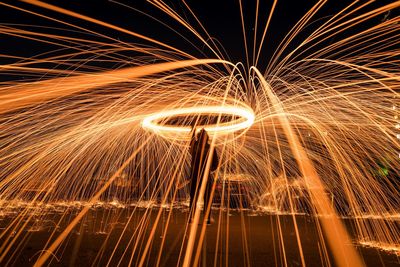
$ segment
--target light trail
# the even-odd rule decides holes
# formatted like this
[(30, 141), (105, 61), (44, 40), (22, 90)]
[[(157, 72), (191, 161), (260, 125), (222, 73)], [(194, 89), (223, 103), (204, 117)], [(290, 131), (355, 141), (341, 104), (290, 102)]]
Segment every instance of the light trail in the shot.
[[(199, 107), (190, 107), (171, 110), (167, 110), (150, 115), (142, 120), (142, 125), (143, 127), (162, 135), (169, 134), (178, 134), (183, 133), (187, 137), (191, 137), (187, 135), (193, 130), (190, 126), (167, 126), (158, 124), (158, 121), (171, 117), (183, 115), (199, 116), (200, 115), (222, 115), (239, 116), (240, 118), (229, 122), (221, 123), (217, 125), (209, 124), (205, 125), (204, 129), (212, 135), (217, 133), (220, 135), (232, 133), (241, 130), (248, 129), (254, 122), (255, 118), (254, 114), (250, 108), (242, 108), (235, 106), (201, 106)], [(174, 135), (173, 139), (177, 139), (176, 135)], [(201, 125), (196, 127), (203, 128)]]
[[(244, 14), (248, 8), (246, 1), (239, 2), (241, 28), (237, 32), (245, 36), (246, 64), (253, 62), (257, 66), (249, 67), (223, 59), (224, 49), (205, 26), (194, 8), (184, 0), (181, 12), (163, 1), (150, 1), (150, 6), (157, 9), (177, 23), (169, 25), (154, 14), (142, 13), (168, 27), (206, 56), (199, 58), (171, 44), (80, 13), (40, 1), (26, 0), (21, 3), (0, 3), (1, 11), (25, 13), (47, 21), (51, 25), (0, 24), (0, 35), (46, 46), (49, 50), (31, 57), (2, 52), (0, 73), (0, 265), (10, 265), (23, 259), (32, 235), (43, 234), (44, 240), (39, 252), (33, 250), (30, 258), (37, 266), (50, 265), (56, 260), (66, 263), (74, 234), (87, 234), (86, 230), (105, 235), (100, 248), (93, 258), (92, 265), (167, 265), (169, 256), (175, 257), (173, 264), (188, 266), (209, 263), (218, 266), (234, 264), (230, 255), (240, 246), (244, 264), (251, 264), (253, 250), (249, 212), (271, 217), (269, 226), (258, 228), (258, 235), (271, 233), (271, 259), (272, 265), (288, 266), (299, 260), (302, 266), (313, 264), (347, 266), (369, 265), (363, 247), (380, 249), (383, 256), (399, 253), (400, 175), (399, 101), (400, 97), (400, 17), (391, 15), (400, 7), (399, 0), (384, 4), (373, 1), (353, 1), (332, 16), (315, 19), (331, 0), (318, 0), (280, 42), (264, 69), (256, 64), (263, 61), (277, 13), (285, 2), (273, 0), (267, 10), (261, 1), (255, 0), (254, 18)], [(192, 225), (186, 222), (188, 193), (187, 182), (190, 161), (189, 140), (194, 123), (207, 130), (220, 157), (219, 169), (213, 173), (216, 202), (206, 209), (218, 215), (215, 229), (207, 227), (201, 217), (202, 204), (197, 202)], [(312, 234), (302, 230), (304, 217), (314, 233), (318, 256), (310, 258), (307, 245)], [(90, 25), (123, 34), (127, 40), (122, 41), (93, 30)], [(73, 246), (72, 265), (80, 260), (80, 244), (85, 242), (81, 235)], [(215, 248), (211, 261), (204, 261), (202, 252)], [(237, 220), (231, 214), (230, 205), (239, 207)], [(230, 233), (239, 227), (241, 243)], [(215, 244), (209, 244), (208, 235), (214, 230)], [(120, 7), (134, 11), (137, 7), (116, 3)], [(255, 25), (253, 34), (247, 25)], [(199, 193), (204, 194), (204, 182)]]

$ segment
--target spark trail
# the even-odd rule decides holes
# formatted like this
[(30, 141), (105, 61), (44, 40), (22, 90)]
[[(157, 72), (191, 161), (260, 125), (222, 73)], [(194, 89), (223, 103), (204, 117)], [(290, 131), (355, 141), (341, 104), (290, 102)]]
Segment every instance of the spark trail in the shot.
[[(55, 260), (65, 261), (63, 252), (75, 230), (93, 222), (95, 231), (105, 232), (107, 236), (92, 265), (148, 265), (154, 249), (159, 249), (155, 265), (162, 265), (169, 235), (177, 235), (174, 246), (180, 249), (174, 264), (188, 266), (199, 264), (208, 229), (201, 215), (202, 208), (215, 214), (218, 209), (214, 265), (230, 264), (229, 210), (233, 200), (237, 200), (241, 218), (250, 211), (273, 215), (271, 230), (276, 265), (290, 266), (292, 247), (285, 237), (281, 214), (289, 215), (295, 235), (295, 247), (303, 266), (310, 264), (304, 245), (308, 236), (299, 229), (300, 214), (308, 214), (316, 230), (321, 265), (356, 266), (367, 265), (359, 245), (400, 253), (399, 207), (400, 71), (400, 16), (391, 16), (400, 6), (399, 0), (384, 4), (354, 1), (331, 17), (312, 21), (328, 1), (318, 1), (285, 36), (263, 70), (256, 64), (262, 61), (279, 1), (272, 2), (264, 22), (260, 15), (263, 11), (258, 0), (254, 12), (255, 33), (250, 36), (246, 27), (251, 24), (243, 12), (248, 7), (240, 0), (241, 20), (246, 52), (245, 63), (233, 63), (223, 57), (223, 50), (211, 36), (188, 3), (184, 2), (185, 14), (161, 1), (149, 1), (151, 6), (161, 11), (193, 36), (179, 35), (194, 45), (201, 56), (193, 55), (170, 44), (76, 12), (40, 1), (27, 0), (16, 4), (1, 3), (1, 7), (10, 12), (23, 12), (54, 23), (54, 28), (20, 24), (0, 24), (0, 35), (32, 41), (56, 48), (29, 58), (11, 54), (0, 54), (0, 60), (7, 62), (0, 66), (0, 219), (4, 218), (0, 234), (0, 264), (10, 265), (17, 260), (29, 240), (29, 229), (38, 228), (57, 212), (41, 251), (31, 256), (37, 267), (50, 264)], [(187, 210), (190, 136), (193, 123), (207, 129), (220, 158), (213, 185), (216, 202), (212, 207), (203, 207), (200, 201), (195, 206), (193, 223), (181, 227), (181, 239), (172, 224), (175, 210)], [(132, 43), (118, 40), (77, 24), (77, 20), (125, 34), (132, 39)], [(247, 222), (242, 218), (243, 258), (250, 264), (251, 247), (247, 242)], [(129, 216), (115, 215), (111, 211), (99, 217), (91, 217), (96, 207), (122, 209)], [(123, 225), (116, 239), (112, 237), (114, 229), (103, 229), (105, 225)], [(242, 187), (240, 197), (248, 200), (248, 210), (243, 208), (243, 200), (234, 198)], [(161, 227), (162, 243), (155, 242)], [(140, 11), (150, 18), (163, 23), (151, 14)], [(190, 24), (186, 16), (191, 16), (196, 23)], [(114, 1), (125, 8), (136, 9)], [(199, 193), (204, 194), (204, 182)]]

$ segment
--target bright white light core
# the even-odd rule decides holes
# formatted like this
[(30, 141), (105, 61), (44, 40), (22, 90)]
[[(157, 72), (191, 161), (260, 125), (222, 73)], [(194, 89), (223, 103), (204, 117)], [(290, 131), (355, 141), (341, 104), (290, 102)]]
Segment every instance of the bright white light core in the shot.
[(208, 106), (190, 107), (160, 111), (160, 112), (149, 115), (142, 122), (142, 127), (163, 135), (173, 133), (177, 134), (184, 133), (190, 133), (192, 129), (188, 126), (162, 125), (157, 122), (175, 116), (190, 115), (196, 116), (201, 115), (224, 115), (237, 116), (241, 118), (226, 122), (221, 122), (218, 124), (214, 124), (198, 126), (199, 128), (203, 128), (210, 134), (216, 133), (223, 134), (231, 133), (249, 128), (254, 122), (255, 116), (253, 111), (249, 108), (226, 105), (224, 106)]

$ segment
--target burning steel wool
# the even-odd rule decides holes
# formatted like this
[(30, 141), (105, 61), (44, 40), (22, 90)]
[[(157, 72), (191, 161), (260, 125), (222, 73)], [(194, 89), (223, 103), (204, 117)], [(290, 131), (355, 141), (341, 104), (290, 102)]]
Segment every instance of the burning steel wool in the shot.
[[(170, 44), (47, 2), (24, 0), (17, 4), (0, 3), (0, 8), (17, 14), (24, 13), (50, 21), (51, 26), (40, 26), (0, 22), (1, 38), (17, 38), (59, 47), (31, 57), (23, 57), (16, 54), (0, 54), (0, 265), (17, 265), (25, 262), (39, 266), (63, 263), (78, 264), (80, 258), (88, 258), (87, 265), (98, 266), (218, 265), (235, 265), (230, 251), (239, 251), (242, 265), (256, 265), (253, 256), (259, 248), (250, 242), (269, 232), (264, 252), (271, 256), (266, 265), (291, 266), (294, 258), (301, 265), (372, 266), (365, 251), (377, 251), (396, 258), (394, 264), (399, 264), (400, 242), (400, 142), (399, 138), (400, 78), (400, 16), (392, 16), (400, 7), (399, 0), (379, 5), (364, 1), (355, 1), (343, 6), (339, 12), (315, 22), (313, 19), (328, 1), (317, 1), (288, 33), (274, 52), (264, 70), (258, 65), (278, 1), (273, 1), (268, 9), (261, 11), (260, 2), (255, 0), (255, 27), (252, 42), (245, 38), (247, 62), (238, 64), (227, 58), (187, 3), (182, 1), (187, 13), (181, 14), (165, 1), (150, 1), (150, 5), (189, 32), (212, 56), (197, 57)], [(218, 167), (213, 172), (209, 158), (204, 173), (212, 177), (212, 205), (203, 205), (201, 200), (206, 190), (206, 178), (201, 182), (198, 199), (189, 217), (188, 207), (191, 140), (201, 128), (206, 130), (210, 138), (209, 144), (219, 155)], [(120, 41), (85, 25), (107, 28), (133, 38), (134, 42)], [(85, 246), (84, 233), (97, 250), (84, 255), (80, 247)], [(215, 222), (209, 227), (201, 215), (203, 210), (214, 214)], [(293, 40), (312, 25), (312, 31), (294, 47)], [(237, 225), (241, 242), (231, 245)], [(258, 20), (259, 12), (268, 13), (266, 21)], [(243, 0), (238, 8), (244, 25)], [(265, 225), (254, 221), (267, 217)], [(128, 10), (135, 8), (115, 1)], [(206, 251), (212, 250), (212, 256), (205, 259)]]

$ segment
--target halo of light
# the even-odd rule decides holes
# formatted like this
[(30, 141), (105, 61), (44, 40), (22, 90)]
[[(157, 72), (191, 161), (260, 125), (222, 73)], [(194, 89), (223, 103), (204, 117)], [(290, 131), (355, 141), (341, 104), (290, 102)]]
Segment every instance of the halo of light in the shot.
[(248, 107), (243, 107), (228, 105), (222, 106), (202, 106), (178, 108), (179, 109), (164, 110), (150, 115), (144, 118), (142, 122), (142, 127), (146, 129), (164, 136), (167, 134), (171, 134), (186, 135), (192, 131), (192, 127), (187, 126), (162, 125), (158, 123), (161, 120), (176, 116), (189, 115), (209, 115), (213, 114), (218, 115), (225, 115), (238, 116), (241, 118), (226, 122), (221, 122), (217, 124), (211, 124), (201, 126), (210, 134), (226, 134), (236, 132), (236, 131), (248, 129), (254, 123), (255, 117), (254, 112)]

